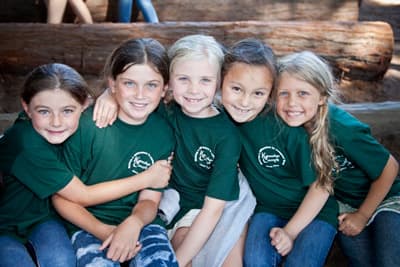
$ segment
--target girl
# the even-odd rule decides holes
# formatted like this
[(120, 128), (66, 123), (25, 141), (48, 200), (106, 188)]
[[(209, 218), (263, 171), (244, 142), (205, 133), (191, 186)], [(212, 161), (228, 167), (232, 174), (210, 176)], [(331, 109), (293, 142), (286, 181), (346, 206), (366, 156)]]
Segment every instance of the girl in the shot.
[[(64, 229), (58, 221), (50, 204), (50, 195), (57, 193), (69, 199), (85, 205), (91, 205), (114, 199), (149, 186), (161, 187), (166, 185), (169, 179), (170, 167), (164, 162), (157, 165), (146, 173), (115, 182), (86, 186), (63, 164), (61, 155), (62, 143), (76, 131), (82, 110), (86, 107), (88, 100), (88, 88), (82, 77), (73, 69), (65, 65), (56, 63), (41, 66), (32, 71), (28, 76), (24, 84), (22, 94), (22, 106), (26, 112), (20, 114), (14, 125), (8, 129), (0, 140), (0, 170), (3, 174), (5, 186), (0, 196), (0, 266), (36, 266), (25, 246), (31, 247), (40, 266), (75, 266), (76, 260), (69, 238)], [(162, 182), (157, 181), (163, 176)]]
[[(283, 58), (280, 62), (277, 92), (277, 111), (280, 117), (290, 126), (294, 127), (303, 126), (308, 132), (313, 153), (313, 159), (320, 176), (330, 177), (334, 166), (333, 174), (335, 178), (334, 193), (339, 203), (340, 210), (339, 223), (339, 240), (345, 254), (348, 258), (350, 266), (400, 266), (399, 249), (400, 237), (398, 231), (400, 224), (400, 181), (396, 177), (398, 173), (398, 164), (391, 154), (371, 136), (369, 127), (336, 106), (328, 103), (335, 99), (335, 90), (332, 72), (327, 64), (312, 52), (300, 52)], [(336, 160), (336, 166), (332, 163)]]
[(169, 88), (172, 92), (175, 103), (170, 104), (167, 108), (166, 113), (169, 120), (174, 127), (177, 144), (174, 159), (171, 187), (177, 190), (180, 195), (180, 210), (170, 225), (173, 228), (170, 233), (178, 261), (180, 266), (189, 266), (191, 262), (195, 266), (242, 266), (242, 250), (243, 242), (240, 236), (254, 207), (255, 203), (246, 181), (240, 181), (240, 196), (237, 169), (237, 161), (239, 157), (241, 145), (237, 131), (224, 113), (213, 105), (214, 97), (220, 82), (220, 71), (224, 55), (222, 48), (213, 37), (201, 35), (189, 35), (178, 40), (170, 48), (168, 52), (170, 60), (170, 79)]
[[(67, 163), (75, 173), (79, 175), (86, 184), (118, 179), (133, 173), (141, 173), (151, 166), (156, 160), (169, 157), (174, 148), (174, 139), (172, 130), (164, 119), (154, 112), (165, 93), (165, 84), (168, 80), (168, 58), (164, 47), (158, 42), (152, 39), (132, 39), (123, 43), (112, 52), (105, 66), (105, 76), (111, 91), (118, 104), (118, 120), (111, 126), (101, 129), (96, 127), (92, 120), (93, 110), (89, 110), (83, 115), (77, 133), (66, 142), (64, 152)], [(178, 266), (164, 227), (159, 219), (156, 219), (157, 209), (162, 193), (149, 188), (101, 205), (92, 206), (86, 209), (61, 197), (53, 197), (54, 204), (59, 213), (78, 227), (69, 227), (73, 233), (72, 242), (78, 257), (78, 267), (93, 264), (104, 266), (120, 266), (119, 262), (130, 261), (128, 266)]]
[(322, 266), (324, 262), (336, 232), (335, 228), (336, 224), (337, 206), (333, 199), (329, 198), (329, 184), (325, 185), (317, 176), (311, 164), (307, 133), (301, 128), (290, 128), (277, 118), (267, 105), (270, 94), (273, 88), (276, 75), (275, 57), (271, 49), (260, 41), (255, 39), (245, 39), (233, 45), (227, 52), (223, 68), (222, 104), (231, 117), (235, 121), (241, 134), (243, 147), (239, 163), (240, 169), (248, 180), (257, 200), (255, 212), (250, 222), (245, 247), (244, 266), (276, 266), (284, 261), (286, 266)]

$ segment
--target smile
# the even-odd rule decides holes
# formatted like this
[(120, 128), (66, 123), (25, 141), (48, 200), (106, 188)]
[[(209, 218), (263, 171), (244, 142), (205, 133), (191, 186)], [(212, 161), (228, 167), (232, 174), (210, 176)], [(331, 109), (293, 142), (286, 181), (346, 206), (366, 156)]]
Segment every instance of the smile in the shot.
[(251, 109), (244, 109), (234, 106), (232, 107), (237, 111), (241, 113), (247, 113), (251, 111)]

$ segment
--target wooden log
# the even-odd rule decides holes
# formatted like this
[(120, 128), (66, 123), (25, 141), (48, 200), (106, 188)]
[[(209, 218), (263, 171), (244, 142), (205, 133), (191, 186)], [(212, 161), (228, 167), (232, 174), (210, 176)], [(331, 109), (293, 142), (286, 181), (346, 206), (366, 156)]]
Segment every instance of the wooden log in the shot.
[(254, 20), (272, 21), (273, 20), (331, 20), (354, 21), (358, 20), (358, 5), (357, 1), (351, 0), (316, 0), (294, 1), (260, 0), (204, 0), (200, 1), (186, 0), (153, 0), (152, 2), (159, 16), (161, 21), (231, 21)]
[(400, 41), (400, 1), (387, 1), (367, 0), (363, 0), (360, 6), (360, 20), (371, 21), (385, 21), (389, 23), (393, 28), (396, 41)]
[(324, 57), (330, 62), (337, 73), (343, 78), (363, 80), (374, 80), (382, 77), (388, 68), (393, 52), (393, 33), (389, 24), (382, 22), (348, 22), (318, 21), (286, 22), (278, 21), (272, 22), (247, 21), (243, 22), (172, 22), (156, 24), (137, 23), (133, 24), (101, 24), (85, 25), (63, 24), (59, 25), (39, 24), (0, 24), (0, 72), (27, 72), (37, 65), (50, 62), (60, 62), (71, 65), (84, 74), (99, 74), (108, 55), (121, 41), (131, 38), (150, 37), (157, 39), (167, 47), (179, 38), (188, 34), (202, 33), (212, 35), (226, 46), (242, 38), (255, 37), (265, 40), (275, 51), (278, 57), (295, 51), (310, 50)]
[[(306, 0), (302, 1), (256, 0), (203, 0), (199, 1), (185, 0), (152, 0), (153, 4), (158, 14), (160, 21), (232, 21), (255, 20), (269, 21), (278, 20), (331, 20), (354, 21), (358, 20), (358, 1), (352, 0)], [(42, 0), (0, 0), (0, 22), (45, 22), (46, 18), (46, 8)], [(95, 22), (116, 21), (117, 11), (117, 0), (85, 0)], [(72, 11), (68, 9), (63, 22), (73, 22), (73, 17)], [(139, 21), (143, 21), (142, 15), (138, 17)], [(137, 13), (137, 8), (134, 8), (133, 13)], [(136, 17), (134, 15), (132, 21), (135, 21)]]

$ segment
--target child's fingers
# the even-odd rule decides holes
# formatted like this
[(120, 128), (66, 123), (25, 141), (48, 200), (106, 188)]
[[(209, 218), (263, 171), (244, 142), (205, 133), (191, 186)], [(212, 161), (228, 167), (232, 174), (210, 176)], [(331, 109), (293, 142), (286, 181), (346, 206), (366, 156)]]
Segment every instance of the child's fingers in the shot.
[(108, 247), (111, 243), (113, 235), (110, 235), (102, 244), (99, 249), (99, 250), (103, 250)]

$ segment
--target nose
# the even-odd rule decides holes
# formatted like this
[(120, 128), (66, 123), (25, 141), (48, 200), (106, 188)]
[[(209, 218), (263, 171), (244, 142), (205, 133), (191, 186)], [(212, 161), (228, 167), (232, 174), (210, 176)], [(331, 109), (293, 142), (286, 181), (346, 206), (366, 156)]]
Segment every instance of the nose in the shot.
[(144, 88), (143, 86), (139, 86), (138, 86), (136, 91), (135, 89), (135, 97), (140, 99), (143, 98), (144, 98)]
[(288, 100), (288, 104), (291, 106), (296, 104), (296, 96), (293, 94), (289, 94)]
[(51, 120), (51, 126), (56, 127), (58, 127), (62, 125), (62, 120), (60, 114), (53, 114)]
[(240, 101), (241, 106), (246, 107), (249, 105), (250, 101), (250, 96), (246, 94), (245, 94), (241, 96)]
[(201, 85), (197, 84), (194, 84), (190, 82), (188, 85), (188, 92), (194, 94), (198, 93), (199, 89), (198, 91), (198, 87)]

